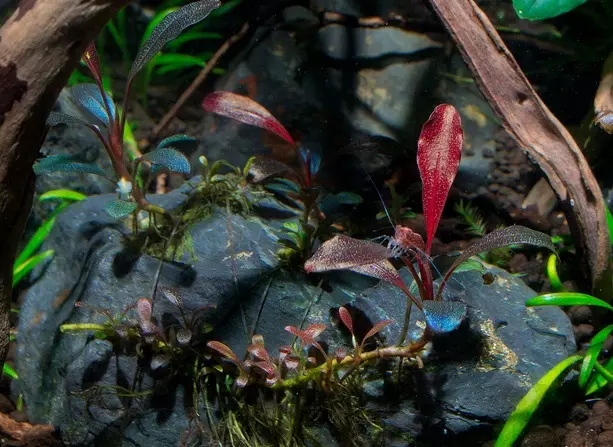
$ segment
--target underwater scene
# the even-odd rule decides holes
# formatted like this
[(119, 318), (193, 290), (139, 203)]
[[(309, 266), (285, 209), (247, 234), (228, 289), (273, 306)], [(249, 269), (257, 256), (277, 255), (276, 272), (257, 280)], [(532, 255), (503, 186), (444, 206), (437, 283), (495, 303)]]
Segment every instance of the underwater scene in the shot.
[(613, 447), (613, 170), (613, 1), (607, 0), (0, 0), (0, 362), (0, 442), (5, 446), (267, 447), (368, 446)]

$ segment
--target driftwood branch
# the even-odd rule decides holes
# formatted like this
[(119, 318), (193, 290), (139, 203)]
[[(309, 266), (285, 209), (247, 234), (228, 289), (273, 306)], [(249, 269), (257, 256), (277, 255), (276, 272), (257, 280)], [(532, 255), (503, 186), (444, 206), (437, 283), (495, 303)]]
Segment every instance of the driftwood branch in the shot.
[(594, 293), (606, 299), (610, 299), (611, 281), (609, 266), (611, 252), (605, 214), (605, 205), (600, 188), (582, 152), (569, 133), (550, 111), (535, 92), (510, 52), (483, 11), (471, 0), (429, 0), (432, 6), (450, 33), (474, 75), (477, 82), (505, 128), (521, 147), (538, 163), (562, 204), (581, 257), (586, 261), (584, 265)]
[(8, 316), (11, 302), (12, 272), (16, 249), (29, 213), (34, 189), (34, 178), (32, 167), (45, 136), (45, 120), (58, 95), (78, 61), (86, 46), (117, 11), (126, 4), (128, 0), (22, 0), (15, 12), (0, 30), (0, 365), (4, 360), (8, 348), (9, 326)]

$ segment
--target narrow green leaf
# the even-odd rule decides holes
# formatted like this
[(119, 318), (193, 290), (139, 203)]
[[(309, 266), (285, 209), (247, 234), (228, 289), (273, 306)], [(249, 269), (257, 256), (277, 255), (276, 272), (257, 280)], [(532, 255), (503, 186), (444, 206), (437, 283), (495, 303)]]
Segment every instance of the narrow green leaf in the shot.
[(15, 380), (16, 380), (20, 379), (16, 371), (9, 364), (5, 362), (3, 366), (3, 374), (10, 377)]
[(606, 327), (593, 337), (588, 348), (587, 348), (580, 372), (579, 381), (579, 387), (585, 387), (601, 352), (605, 341), (608, 336), (613, 330), (613, 324)]
[(13, 287), (17, 284), (38, 265), (54, 255), (54, 250), (47, 250), (28, 259), (24, 262), (16, 266), (13, 271)]
[(535, 306), (551, 305), (564, 306), (568, 306), (581, 305), (603, 307), (609, 310), (613, 311), (613, 306), (612, 306), (604, 301), (587, 294), (571, 292), (559, 292), (557, 293), (547, 293), (533, 298), (526, 301), (526, 306), (530, 307)]
[(185, 156), (180, 152), (174, 149), (165, 147), (166, 148), (156, 149), (144, 155), (142, 159), (151, 162), (151, 163), (160, 165), (167, 168), (171, 171), (185, 174), (189, 174), (191, 171), (191, 167), (189, 162)]
[(174, 39), (186, 28), (204, 19), (211, 11), (220, 6), (219, 0), (203, 0), (190, 3), (177, 10), (172, 12), (165, 16), (155, 28), (151, 31), (151, 35), (147, 41), (142, 46), (134, 60), (133, 65), (128, 76), (128, 85), (130, 85), (135, 76), (145, 65), (149, 60), (159, 52), (166, 43)]
[(27, 259), (35, 253), (42, 244), (47, 237), (51, 230), (55, 222), (55, 216), (50, 218), (45, 221), (41, 225), (36, 231), (32, 237), (28, 242), (14, 262), (16, 266), (23, 264)]
[(120, 219), (126, 217), (136, 210), (138, 206), (135, 202), (124, 201), (120, 200), (112, 200), (105, 205), (104, 211), (112, 217), (116, 219)]
[(542, 20), (558, 16), (569, 11), (586, 2), (588, 0), (513, 0), (513, 5), (517, 14), (521, 18), (531, 20)]
[(168, 43), (167, 48), (170, 49), (175, 50), (184, 44), (196, 40), (200, 40), (223, 39), (223, 35), (218, 33), (208, 32), (204, 32), (192, 31), (178, 37), (172, 41)]
[(98, 166), (94, 164), (81, 162), (74, 155), (52, 155), (44, 158), (35, 163), (33, 167), (34, 172), (38, 175), (56, 172), (67, 172), (91, 174), (106, 176), (105, 172)]
[(39, 201), (60, 200), (79, 201), (83, 200), (87, 198), (87, 196), (83, 194), (73, 190), (65, 189), (57, 189), (55, 190), (51, 190), (44, 193), (39, 196)]
[(611, 245), (613, 245), (613, 216), (608, 207), (605, 207), (605, 211), (607, 224), (609, 235)]
[(555, 254), (551, 254), (548, 260), (546, 270), (549, 280), (551, 284), (551, 287), (554, 292), (561, 292), (565, 290), (565, 288), (562, 283), (557, 272), (557, 257)]
[(605, 363), (604, 367), (598, 364), (601, 368), (596, 367), (598, 373), (593, 375), (587, 386), (585, 393), (587, 395), (593, 394), (601, 389), (609, 383), (606, 377), (603, 377), (602, 372), (602, 368), (609, 372), (613, 372), (613, 358), (611, 358)]
[(506, 422), (495, 444), (495, 447), (512, 447), (528, 423), (533, 414), (537, 409), (548, 390), (558, 378), (561, 375), (571, 366), (583, 358), (582, 356), (574, 355), (560, 362), (546, 373), (526, 394), (520, 401)]

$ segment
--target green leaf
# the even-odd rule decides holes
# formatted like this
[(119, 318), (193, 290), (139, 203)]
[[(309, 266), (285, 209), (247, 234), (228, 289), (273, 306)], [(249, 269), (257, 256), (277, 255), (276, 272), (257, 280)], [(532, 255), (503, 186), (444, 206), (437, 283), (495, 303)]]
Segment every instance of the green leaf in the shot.
[(57, 189), (48, 191), (39, 196), (39, 201), (60, 200), (79, 201), (83, 200), (87, 198), (87, 196), (76, 191), (67, 189)]
[(513, 5), (517, 14), (521, 18), (531, 20), (542, 20), (558, 16), (569, 11), (586, 2), (588, 0), (513, 0)]
[(138, 205), (134, 202), (125, 201), (119, 200), (112, 200), (105, 205), (104, 211), (112, 217), (116, 219), (120, 219), (125, 217), (129, 215), (137, 209)]
[(206, 32), (192, 31), (178, 37), (172, 41), (167, 45), (167, 48), (175, 50), (184, 44), (191, 41), (198, 40), (223, 39), (223, 37), (220, 33)]
[[(609, 372), (613, 372), (613, 358), (611, 358), (605, 363), (604, 367), (598, 368), (598, 374), (595, 374), (589, 382), (586, 389), (585, 394), (588, 395), (592, 394), (598, 391), (608, 384), (609, 382), (602, 374), (602, 368)], [(596, 362), (594, 365), (596, 366)]]
[(228, 13), (236, 7), (241, 4), (242, 0), (230, 0), (225, 2), (223, 2), (225, 3), (211, 14), (212, 17), (220, 17)]
[(130, 85), (133, 79), (149, 60), (159, 52), (165, 44), (177, 37), (186, 28), (204, 19), (211, 11), (220, 6), (219, 0), (203, 0), (187, 4), (176, 11), (171, 12), (164, 17), (151, 32), (149, 39), (144, 43), (136, 56), (132, 67), (128, 76), (128, 85)]
[(12, 378), (13, 379), (17, 380), (20, 378), (19, 377), (16, 371), (8, 363), (4, 363), (3, 368), (3, 374)]
[(548, 260), (546, 270), (549, 280), (551, 284), (551, 287), (554, 292), (561, 292), (565, 290), (565, 288), (562, 283), (557, 272), (557, 257), (555, 254), (551, 254)]
[(53, 256), (54, 252), (53, 250), (47, 250), (26, 260), (26, 261), (16, 266), (13, 271), (13, 287), (17, 284), (29, 273), (37, 266), (49, 258)]
[(55, 215), (42, 223), (40, 227), (36, 231), (32, 237), (28, 242), (14, 262), (14, 266), (18, 266), (22, 264), (31, 256), (35, 253), (42, 244), (49, 234), (55, 222)]
[(526, 394), (520, 401), (506, 422), (496, 442), (495, 447), (512, 447), (528, 423), (533, 414), (536, 410), (549, 389), (558, 378), (561, 375), (571, 366), (583, 358), (582, 356), (574, 355), (560, 362), (546, 373)]
[(603, 329), (593, 337), (588, 348), (587, 348), (580, 372), (579, 381), (579, 387), (585, 387), (592, 372), (595, 364), (602, 350), (605, 341), (608, 336), (613, 330), (613, 325), (609, 325)]
[(608, 208), (609, 207), (605, 207), (605, 211), (607, 224), (609, 235), (611, 245), (613, 245), (613, 216)]
[(151, 163), (160, 165), (167, 168), (171, 171), (185, 174), (189, 174), (191, 171), (191, 167), (189, 162), (185, 156), (180, 152), (171, 148), (159, 148), (161, 149), (156, 149), (144, 155), (142, 159), (151, 162)]
[(156, 73), (160, 75), (189, 68), (196, 67), (203, 68), (206, 64), (203, 58), (195, 56), (183, 54), (160, 54), (152, 61), (156, 68)]
[(587, 294), (571, 292), (560, 292), (556, 293), (548, 293), (533, 298), (526, 301), (526, 307), (547, 305), (568, 306), (581, 305), (603, 307), (609, 310), (613, 311), (613, 306), (612, 306), (604, 301)]
[(37, 175), (58, 172), (67, 172), (91, 174), (106, 176), (105, 172), (98, 166), (94, 164), (81, 162), (73, 155), (54, 155), (45, 157), (34, 164), (33, 169)]

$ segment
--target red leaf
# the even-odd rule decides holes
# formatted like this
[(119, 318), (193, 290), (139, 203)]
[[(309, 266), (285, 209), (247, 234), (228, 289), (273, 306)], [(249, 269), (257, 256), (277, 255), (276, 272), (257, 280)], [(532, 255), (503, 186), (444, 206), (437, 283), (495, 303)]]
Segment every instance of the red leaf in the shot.
[(304, 336), (312, 343), (327, 327), (327, 325), (325, 324), (312, 324), (306, 328), (303, 332)]
[(376, 263), (387, 259), (392, 256), (391, 250), (379, 244), (373, 242), (360, 240), (343, 235), (338, 235), (333, 238), (323, 243), (309, 260), (306, 261), (304, 269), (307, 273), (343, 269), (351, 269), (363, 265)]
[(226, 345), (220, 342), (216, 341), (211, 341), (207, 343), (208, 347), (216, 351), (223, 356), (234, 362), (238, 366), (240, 366), (240, 361), (231, 349)]
[(143, 323), (150, 322), (152, 315), (152, 305), (150, 300), (146, 298), (140, 298), (137, 303), (137, 311), (141, 324)]
[(339, 310), (339, 316), (344, 325), (345, 325), (351, 334), (352, 335), (354, 335), (353, 324), (352, 318), (348, 310), (344, 307), (340, 307)]
[(374, 325), (367, 333), (362, 340), (362, 344), (364, 344), (366, 340), (370, 338), (378, 333), (384, 328), (391, 323), (392, 323), (392, 320), (383, 320)]
[(463, 133), (460, 116), (454, 106), (443, 104), (436, 107), (427, 122), (423, 125), (418, 142), (417, 160), (423, 187), (422, 194), (423, 208), (426, 224), (427, 236), (426, 253), (430, 253), (431, 243), (439, 223), (445, 203), (459, 166), (463, 141)]
[(91, 42), (87, 47), (85, 52), (82, 56), (82, 60), (87, 66), (97, 83), (101, 85), (101, 79), (100, 62), (96, 47), (95, 42)]
[(246, 124), (256, 126), (267, 130), (275, 134), (281, 138), (295, 146), (295, 143), (286, 128), (264, 107), (248, 97), (229, 92), (218, 91), (211, 93), (204, 98), (202, 105), (205, 110), (211, 112), (237, 120)]

